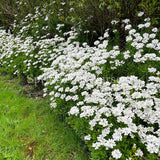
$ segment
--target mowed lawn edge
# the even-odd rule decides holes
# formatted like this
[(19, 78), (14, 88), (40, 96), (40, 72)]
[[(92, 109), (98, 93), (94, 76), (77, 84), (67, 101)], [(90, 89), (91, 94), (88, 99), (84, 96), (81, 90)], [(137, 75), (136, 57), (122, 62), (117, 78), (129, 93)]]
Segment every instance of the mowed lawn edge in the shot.
[(0, 160), (37, 160), (88, 160), (89, 158), (86, 148), (85, 144), (78, 138), (74, 132), (66, 123), (59, 120), (58, 118), (50, 108), (47, 99), (37, 98), (30, 98), (23, 94), (24, 87), (20, 85), (16, 79), (9, 80), (9, 77), (0, 75), (0, 138)]

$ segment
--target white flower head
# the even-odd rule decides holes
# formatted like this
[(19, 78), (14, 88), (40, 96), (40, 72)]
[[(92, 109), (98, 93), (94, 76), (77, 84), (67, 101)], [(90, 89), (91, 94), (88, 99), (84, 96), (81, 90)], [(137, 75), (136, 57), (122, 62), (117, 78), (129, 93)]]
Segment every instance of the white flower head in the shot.
[(104, 38), (110, 37), (109, 36), (108, 32), (105, 32), (104, 34)]
[(151, 67), (153, 68), (148, 68), (148, 72), (153, 73), (157, 72), (156, 71), (156, 68), (155, 68)]
[(125, 26), (125, 30), (130, 30), (132, 26), (129, 24)]
[(149, 22), (150, 20), (149, 16), (148, 18), (145, 18), (144, 21)]
[(121, 22), (123, 22), (127, 24), (131, 21), (129, 19), (125, 19)]
[(139, 24), (138, 27), (140, 29), (144, 27), (145, 25), (143, 24)]
[(139, 12), (138, 15), (138, 17), (140, 17), (144, 15), (144, 12)]
[(112, 151), (112, 154), (113, 158), (118, 159), (122, 156), (122, 154), (119, 149), (116, 149)]
[(141, 156), (143, 156), (143, 152), (140, 150), (142, 149), (138, 149), (135, 154), (137, 156), (143, 157)]
[(151, 153), (158, 153), (159, 149), (157, 146), (152, 143), (148, 143), (147, 146), (147, 150)]
[(152, 29), (153, 32), (157, 32), (158, 30), (156, 27)]
[(85, 136), (84, 139), (85, 140), (90, 140), (91, 139), (91, 135), (89, 134)]
[(113, 20), (112, 19), (111, 24), (117, 24), (119, 22), (117, 20)]
[(98, 45), (100, 42), (98, 40), (94, 42), (94, 45)]
[(45, 21), (49, 20), (48, 19), (48, 16), (46, 16)]
[(70, 115), (78, 115), (79, 113), (79, 108), (75, 106), (73, 107), (72, 107), (68, 113)]
[(56, 108), (57, 107), (57, 103), (51, 103), (50, 106), (52, 108)]
[(151, 23), (149, 22), (148, 22), (144, 24), (147, 29), (149, 27)]

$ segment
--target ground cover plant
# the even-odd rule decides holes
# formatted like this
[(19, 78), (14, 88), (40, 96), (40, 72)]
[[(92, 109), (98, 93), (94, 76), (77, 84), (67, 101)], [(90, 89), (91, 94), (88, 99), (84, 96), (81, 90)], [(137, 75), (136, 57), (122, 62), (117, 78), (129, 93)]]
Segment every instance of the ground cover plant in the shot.
[(12, 160), (14, 159), (19, 160), (26, 159), (24, 160), (35, 159), (40, 159), (47, 160), (53, 159), (57, 160), (66, 159), (71, 160), (80, 159), (88, 159), (87, 154), (85, 154), (85, 150), (84, 146), (80, 141), (71, 128), (63, 122), (58, 120), (57, 115), (53, 114), (51, 109), (49, 109), (47, 101), (43, 99), (39, 98), (35, 99), (26, 97), (22, 94), (24, 89), (23, 87), (19, 85), (17, 79), (9, 80), (9, 76), (4, 76), (0, 75), (0, 106), (1, 110), (0, 115), (0, 133), (1, 131), (0, 140), (0, 159), (5, 160), (3, 159)]
[[(157, 160), (160, 153), (160, 59), (159, 28), (155, 27), (153, 21), (142, 12), (137, 13), (138, 24), (134, 24), (128, 19), (113, 19), (109, 25), (111, 26), (115, 37), (115, 41), (110, 35), (110, 28), (105, 28), (103, 35), (97, 38), (91, 46), (86, 39), (80, 40), (81, 33), (87, 34), (91, 31), (84, 31), (82, 24), (71, 26), (62, 22), (63, 14), (59, 22), (55, 17), (57, 24), (54, 25), (54, 36), (46, 33), (50, 30), (49, 26), (51, 17), (47, 14), (48, 10), (44, 8), (42, 10), (36, 6), (34, 14), (29, 14), (21, 21), (23, 25), (19, 26), (14, 25), (16, 33), (15, 35), (10, 34), (3, 30), (0, 31), (0, 63), (2, 71), (22, 77), (35, 83), (43, 82), (44, 88), (44, 97), (48, 95), (50, 98), (50, 106), (59, 116), (67, 121), (74, 129), (79, 137), (85, 141), (91, 152), (91, 159), (95, 160), (114, 159), (128, 160), (135, 159)], [(125, 35), (125, 47), (121, 48), (118, 41), (120, 33), (116, 26), (121, 26)], [(42, 18), (46, 23), (41, 24)], [(29, 23), (25, 24), (29, 19)], [(62, 6), (66, 5), (63, 2)]]
[[(95, 41), (95, 47), (90, 47), (84, 42), (81, 47), (77, 41), (71, 42), (70, 38), (66, 41), (64, 41), (58, 45), (59, 51), (61, 54), (54, 58), (50, 68), (43, 68), (44, 73), (38, 78), (46, 81), (45, 86), (46, 86), (45, 95), (48, 91), (51, 98), (51, 106), (56, 111), (65, 115), (69, 114), (67, 120), (86, 141), (92, 152), (92, 159), (142, 159), (142, 157), (146, 159), (157, 159), (159, 152), (159, 108), (160, 102), (159, 95), (160, 83), (159, 71), (160, 67), (159, 46), (160, 44), (158, 39), (156, 39), (158, 30), (157, 28), (152, 28), (150, 32), (150, 19), (146, 18), (143, 24), (139, 24), (136, 29), (133, 28), (128, 19), (123, 21), (126, 23), (125, 29), (129, 32), (126, 38), (128, 50), (121, 52), (118, 46), (108, 47), (108, 38), (109, 35), (107, 29), (104, 36)], [(76, 38), (76, 33), (73, 29), (71, 39)], [(141, 16), (142, 12), (138, 14)]]

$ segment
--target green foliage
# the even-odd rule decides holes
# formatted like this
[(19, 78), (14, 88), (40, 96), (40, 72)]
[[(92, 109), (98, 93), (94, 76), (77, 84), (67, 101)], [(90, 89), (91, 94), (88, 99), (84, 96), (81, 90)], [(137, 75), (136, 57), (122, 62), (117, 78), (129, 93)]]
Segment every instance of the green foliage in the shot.
[[(53, 2), (49, 0), (45, 1), (37, 0), (23, 0), (19, 1), (13, 0), (12, 1), (8, 0), (1, 0), (0, 5), (0, 20), (2, 25), (6, 27), (12, 25), (15, 19), (17, 23), (22, 24), (21, 20), (25, 18), (28, 13), (35, 13), (35, 7), (44, 8), (42, 7), (48, 5), (47, 10), (44, 14), (49, 17), (49, 21), (47, 23), (44, 21), (45, 17), (41, 17), (35, 24), (35, 20), (30, 24), (34, 26), (33, 27), (38, 25), (39, 27), (47, 25), (49, 27), (48, 32), (50, 32), (52, 36), (56, 34), (55, 29), (56, 25), (61, 22), (71, 26), (79, 27), (79, 23), (82, 30), (80, 33), (79, 40), (83, 42), (86, 41), (92, 45), (94, 40), (105, 32), (105, 29), (109, 27), (113, 31), (113, 27), (109, 24), (114, 18), (121, 22), (122, 19), (129, 18), (133, 23), (137, 23), (139, 21), (135, 15), (139, 10), (144, 11), (146, 15), (153, 19), (154, 19), (154, 24), (158, 26), (159, 24), (159, 18), (157, 18), (159, 13), (159, 0), (137, 0), (133, 1), (129, 0), (79, 0), (81, 1), (73, 0), (63, 2), (60, 0)], [(40, 29), (39, 36), (46, 34)], [(34, 35), (35, 32), (33, 28), (30, 32), (31, 35)], [(91, 32), (88, 34), (82, 33), (87, 30)], [(121, 27), (117, 25), (117, 29), (120, 31)], [(92, 31), (96, 31), (96, 35), (94, 32)], [(121, 37), (118, 38), (121, 39)]]

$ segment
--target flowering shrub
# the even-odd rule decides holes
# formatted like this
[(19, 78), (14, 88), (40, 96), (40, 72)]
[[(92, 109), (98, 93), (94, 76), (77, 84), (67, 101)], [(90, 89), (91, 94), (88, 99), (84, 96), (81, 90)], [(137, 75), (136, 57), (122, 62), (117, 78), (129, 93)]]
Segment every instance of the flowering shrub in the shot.
[[(132, 28), (131, 24), (126, 24), (125, 28), (129, 33), (127, 37), (128, 50), (121, 53), (117, 45), (108, 50), (108, 34), (107, 30), (101, 40), (97, 40), (94, 47), (89, 47), (85, 42), (81, 47), (78, 42), (73, 42), (69, 39), (59, 44), (58, 49), (61, 54), (54, 59), (50, 68), (44, 68), (44, 73), (38, 78), (46, 80), (46, 91), (48, 88), (51, 101), (51, 107), (57, 109), (60, 113), (68, 111), (69, 116), (68, 121), (81, 135), (83, 135), (89, 146), (98, 151), (93, 151), (93, 157), (103, 159), (111, 157), (117, 159), (121, 158), (123, 159), (131, 157), (141, 157), (149, 153), (153, 153), (158, 154), (160, 145), (159, 127), (160, 121), (160, 114), (159, 110), (160, 106), (160, 64), (160, 59), (159, 54), (160, 44), (158, 39), (156, 39), (157, 28), (153, 28), (150, 33), (140, 30), (136, 30)], [(149, 19), (145, 19), (146, 22), (142, 25), (146, 31), (150, 24)], [(76, 37), (76, 32), (72, 32), (72, 38)], [(128, 23), (128, 20), (123, 21)]]
[[(158, 38), (158, 28), (152, 28), (150, 19), (146, 18), (142, 24), (139, 24), (136, 29), (130, 24), (128, 19), (124, 20), (125, 29), (128, 34), (126, 38), (127, 44), (126, 50), (122, 52), (118, 46), (109, 46), (109, 30), (105, 31), (104, 35), (94, 42), (93, 48), (86, 43), (81, 44), (77, 40), (78, 32), (73, 26), (69, 32), (62, 32), (63, 24), (58, 24), (57, 29), (62, 35), (55, 35), (51, 40), (44, 37), (39, 37), (39, 39), (33, 39), (33, 37), (25, 37), (22, 29), (19, 34), (15, 37), (0, 29), (0, 63), (3, 70), (18, 74), (22, 73), (44, 81), (44, 96), (49, 95), (51, 103), (50, 106), (57, 112), (65, 117), (69, 124), (74, 128), (78, 135), (82, 137), (86, 142), (91, 152), (92, 159), (126, 159), (157, 159), (160, 153), (160, 62), (160, 43)], [(139, 12), (138, 16), (144, 15)]]

